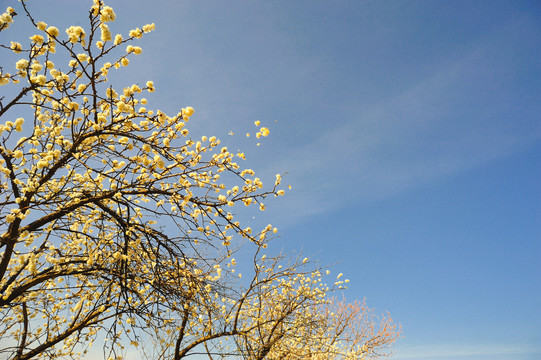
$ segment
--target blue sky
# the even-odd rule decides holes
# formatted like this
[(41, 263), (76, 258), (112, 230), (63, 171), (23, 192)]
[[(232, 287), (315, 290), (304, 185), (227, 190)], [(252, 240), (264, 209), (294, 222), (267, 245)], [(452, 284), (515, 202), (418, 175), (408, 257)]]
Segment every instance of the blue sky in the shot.
[[(287, 173), (286, 180), (293, 190), (254, 220), (278, 225), (281, 236), (275, 244), (286, 251), (302, 251), (350, 277), (349, 300), (366, 298), (368, 304), (380, 311), (389, 311), (405, 332), (396, 349), (395, 359), (524, 360), (541, 359), (541, 137), (541, 4), (537, 1), (213, 1), (109, 1), (119, 20), (110, 28), (117, 33), (155, 21), (157, 30), (140, 41), (144, 52), (114, 79), (120, 86), (153, 79), (157, 88), (149, 103), (167, 112), (176, 113), (180, 107), (190, 105), (197, 109), (191, 125), (194, 131), (222, 137), (227, 144), (247, 152), (248, 164), (272, 183), (275, 172)], [(31, 9), (50, 25), (86, 25), (87, 1), (30, 1)], [(254, 119), (269, 127), (272, 135), (258, 147), (243, 134), (254, 131)]]

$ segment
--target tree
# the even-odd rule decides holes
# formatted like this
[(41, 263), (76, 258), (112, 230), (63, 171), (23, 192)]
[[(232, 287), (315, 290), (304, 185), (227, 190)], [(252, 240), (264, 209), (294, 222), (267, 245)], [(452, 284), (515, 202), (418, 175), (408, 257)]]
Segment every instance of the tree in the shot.
[[(37, 29), (27, 45), (13, 41), (0, 47), (20, 56), (13, 74), (0, 67), (0, 85), (11, 86), (12, 98), (0, 98), (0, 172), (1, 180), (0, 211), (0, 353), (3, 358), (20, 360), (34, 358), (83, 357), (95, 339), (105, 339), (104, 357), (117, 358), (127, 348), (139, 348), (152, 359), (176, 359), (202, 352), (212, 359), (230, 356), (251, 359), (356, 359), (377, 355), (395, 341), (399, 332), (388, 317), (378, 324), (364, 305), (337, 303), (328, 296), (345, 285), (340, 279), (331, 286), (324, 285), (322, 270), (309, 261), (263, 254), (276, 229), (270, 225), (256, 231), (242, 225), (229, 210), (239, 206), (264, 210), (266, 198), (282, 195), (280, 174), (267, 190), (251, 169), (242, 170), (236, 161), (245, 155), (232, 153), (214, 137), (191, 138), (187, 124), (194, 111), (190, 106), (171, 116), (159, 110), (149, 110), (143, 93), (155, 91), (152, 81), (118, 90), (108, 80), (108, 73), (129, 65), (129, 58), (142, 52), (141, 48), (130, 44), (154, 29), (154, 23), (129, 31), (129, 36), (112, 35), (107, 24), (116, 18), (113, 8), (95, 0), (89, 12), (88, 29), (73, 25), (62, 35), (58, 28), (34, 19), (24, 0), (19, 11), (9, 7), (0, 19), (0, 30), (5, 34), (18, 11)], [(241, 246), (250, 248), (253, 255), (250, 274), (241, 280), (233, 255)], [(257, 137), (268, 135), (269, 129), (260, 127)]]

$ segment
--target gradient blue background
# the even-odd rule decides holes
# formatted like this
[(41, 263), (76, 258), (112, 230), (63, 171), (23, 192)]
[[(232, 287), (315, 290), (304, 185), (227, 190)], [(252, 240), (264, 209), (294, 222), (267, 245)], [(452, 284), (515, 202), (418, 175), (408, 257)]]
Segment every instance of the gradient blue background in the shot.
[[(271, 183), (276, 172), (287, 172), (285, 183), (293, 185), (286, 197), (269, 205), (268, 210), (250, 221), (276, 224), (281, 231), (274, 247), (288, 252), (301, 251), (351, 278), (347, 299), (364, 299), (379, 311), (389, 311), (405, 333), (396, 346), (395, 359), (528, 360), (541, 359), (541, 2), (535, 1), (248, 1), (109, 1), (119, 20), (110, 26), (114, 34), (155, 21), (157, 29), (138, 43), (145, 51), (112, 77), (118, 87), (154, 80), (157, 90), (150, 98), (149, 107), (176, 114), (180, 107), (190, 105), (197, 110), (191, 121), (192, 132), (221, 136), (225, 143), (247, 152), (248, 164)], [(52, 1), (28, 1), (38, 19), (61, 28), (73, 24), (85, 26), (90, 1)], [(254, 119), (269, 127), (272, 134), (258, 147), (243, 134), (254, 131)], [(13, 25), (12, 34), (23, 34), (23, 26)], [(0, 1), (3, 6), (14, 5), (15, 1)]]

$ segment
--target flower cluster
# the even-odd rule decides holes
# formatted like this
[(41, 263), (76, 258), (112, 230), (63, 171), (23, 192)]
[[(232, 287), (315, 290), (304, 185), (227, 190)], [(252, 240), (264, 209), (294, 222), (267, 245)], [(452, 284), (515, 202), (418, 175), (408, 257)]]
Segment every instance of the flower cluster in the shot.
[(83, 46), (85, 45), (84, 40), (86, 35), (84, 30), (82, 27), (78, 26), (71, 26), (70, 28), (66, 29), (66, 33), (68, 34), (70, 43), (75, 43), (80, 42)]
[(12, 7), (8, 7), (5, 12), (0, 15), (0, 31), (7, 29), (13, 22), (13, 16), (15, 15), (15, 11)]

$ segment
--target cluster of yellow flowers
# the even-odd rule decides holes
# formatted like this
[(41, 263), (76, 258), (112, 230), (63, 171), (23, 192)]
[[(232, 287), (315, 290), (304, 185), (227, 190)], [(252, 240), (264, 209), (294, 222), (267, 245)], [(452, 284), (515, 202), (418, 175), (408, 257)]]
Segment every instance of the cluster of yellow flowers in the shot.
[[(104, 6), (100, 8), (100, 21), (104, 23), (113, 21), (117, 18), (112, 8), (108, 6)], [(100, 6), (99, 1), (95, 1), (95, 6)]]
[(8, 7), (5, 12), (0, 15), (0, 31), (7, 29), (13, 22), (13, 15), (15, 11), (12, 7)]
[(101, 43), (96, 47), (101, 48), (103, 47), (103, 42), (111, 41), (112, 39), (112, 35), (109, 28), (106, 24), (102, 24), (100, 25), (101, 33)]
[(80, 41), (83, 46), (85, 45), (84, 39), (85, 39), (86, 34), (83, 28), (79, 26), (72, 26), (65, 30), (69, 37), (69, 41), (72, 43), (76, 43)]

